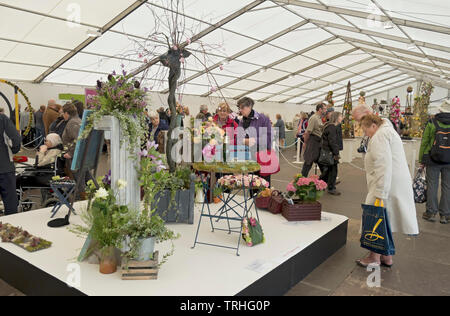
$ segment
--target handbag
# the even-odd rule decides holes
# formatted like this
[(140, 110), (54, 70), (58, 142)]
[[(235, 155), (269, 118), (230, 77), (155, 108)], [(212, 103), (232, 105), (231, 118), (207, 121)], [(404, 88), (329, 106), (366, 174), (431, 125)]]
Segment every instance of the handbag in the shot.
[(320, 154), (318, 161), (319, 165), (330, 166), (334, 165), (335, 163), (335, 161), (333, 153), (330, 151), (322, 148)]
[(280, 172), (280, 164), (277, 153), (272, 149), (273, 150), (260, 151), (256, 153), (257, 162), (261, 167), (260, 172), (260, 176), (264, 177), (279, 173), (277, 172)]
[(243, 239), (247, 245), (247, 246), (252, 247), (265, 242), (265, 239), (262, 227), (258, 220), (251, 215), (247, 214), (247, 217), (244, 218), (242, 222), (242, 235)]
[(272, 194), (269, 204), (268, 209), (272, 214), (278, 214), (282, 213), (282, 210), (284, 198), (281, 195), (279, 191), (274, 191)]
[(378, 254), (388, 256), (395, 255), (395, 247), (389, 220), (386, 209), (384, 206), (382, 201), (377, 200), (374, 205), (362, 205), (363, 210), (362, 225), (361, 247)]
[(421, 204), (426, 202), (427, 200), (427, 188), (425, 170), (424, 168), (419, 168), (419, 169), (416, 176), (414, 180), (413, 187), (414, 197), (415, 203), (417, 203)]

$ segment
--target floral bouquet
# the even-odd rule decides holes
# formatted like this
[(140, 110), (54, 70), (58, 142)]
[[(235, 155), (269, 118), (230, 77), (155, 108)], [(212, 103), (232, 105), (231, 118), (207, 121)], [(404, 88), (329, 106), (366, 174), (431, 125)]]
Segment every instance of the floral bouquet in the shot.
[(263, 190), (269, 187), (269, 183), (265, 180), (259, 176), (245, 175), (228, 175), (223, 177), (218, 180), (218, 184), (222, 187), (231, 190), (241, 189), (243, 187), (252, 189), (257, 190)]
[(129, 77), (124, 69), (121, 75), (117, 75), (115, 71), (112, 74), (108, 75), (108, 81), (106, 82), (97, 81), (97, 89), (98, 95), (93, 99), (91, 107), (96, 110), (106, 110), (111, 112), (115, 111), (126, 112), (132, 114), (142, 114), (147, 104), (145, 101), (145, 96), (148, 90), (146, 89), (141, 89), (139, 81), (135, 81)]
[(125, 139), (129, 141), (129, 149), (131, 154), (134, 154), (134, 149), (140, 147), (140, 141), (147, 139), (148, 129), (145, 118), (144, 111), (147, 105), (145, 98), (148, 91), (146, 88), (142, 90), (140, 82), (134, 79), (123, 70), (121, 75), (114, 73), (108, 75), (107, 82), (97, 81), (97, 89), (98, 95), (93, 98), (90, 104), (90, 110), (93, 110), (93, 114), (89, 116), (87, 125), (81, 138), (86, 138), (94, 127), (95, 123), (99, 121), (105, 116), (112, 116), (118, 119), (124, 134), (124, 139), (121, 140), (121, 145)]
[(201, 142), (203, 149), (202, 151), (205, 161), (209, 163), (214, 161), (216, 156), (218, 146), (223, 146), (224, 141), (225, 131), (221, 128), (214, 122), (211, 116), (208, 121), (202, 123), (201, 127), (198, 129), (194, 129), (193, 141), (197, 144)]
[(315, 202), (322, 196), (327, 187), (327, 183), (321, 180), (320, 181), (318, 176), (312, 176), (308, 178), (304, 177), (300, 174), (295, 177), (295, 180), (288, 184), (287, 189), (289, 197), (297, 196), (300, 201)]

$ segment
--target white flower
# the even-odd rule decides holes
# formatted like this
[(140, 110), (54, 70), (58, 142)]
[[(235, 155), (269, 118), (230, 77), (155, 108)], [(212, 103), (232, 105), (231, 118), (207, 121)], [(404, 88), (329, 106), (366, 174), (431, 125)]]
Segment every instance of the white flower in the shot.
[(125, 189), (123, 188), (127, 187), (127, 181), (121, 179), (120, 178), (117, 182), (118, 189)]
[(100, 188), (95, 194), (95, 199), (102, 199), (106, 200), (107, 199), (109, 195), (108, 191), (104, 188)]

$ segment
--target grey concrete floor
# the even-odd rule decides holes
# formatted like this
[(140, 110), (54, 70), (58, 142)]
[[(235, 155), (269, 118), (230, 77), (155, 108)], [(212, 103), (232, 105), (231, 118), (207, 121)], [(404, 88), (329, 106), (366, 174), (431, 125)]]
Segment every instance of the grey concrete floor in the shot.
[[(397, 251), (393, 269), (382, 268), (380, 276), (380, 287), (369, 287), (367, 281), (372, 273), (355, 265), (355, 260), (364, 256), (368, 253), (359, 246), (359, 230), (361, 223), (361, 203), (365, 201), (366, 190), (365, 173), (356, 167), (362, 167), (362, 160), (356, 160), (353, 165), (347, 164), (341, 164), (339, 171), (339, 176), (341, 183), (337, 188), (343, 195), (338, 197), (325, 194), (321, 201), (324, 211), (344, 215), (349, 218), (348, 242), (345, 246), (289, 291), (286, 296), (347, 296), (351, 295), (364, 296), (410, 296), (414, 295), (425, 296), (431, 295), (444, 296), (450, 295), (450, 225), (443, 225), (439, 223), (429, 223), (421, 219), (421, 215), (424, 211), (424, 205), (417, 205), (417, 212), (421, 233), (419, 237), (413, 238), (398, 234), (394, 235)], [(272, 184), (278, 189), (284, 191), (288, 182), (292, 179), (294, 175), (301, 172), (301, 165), (293, 165), (281, 158), (281, 172), (272, 178)], [(0, 296), (16, 296), (22, 294), (4, 282), (0, 280)], [(105, 173), (108, 169), (108, 159), (103, 156), (98, 175)], [(293, 162), (294, 151), (288, 150), (282, 152), (289, 162)]]

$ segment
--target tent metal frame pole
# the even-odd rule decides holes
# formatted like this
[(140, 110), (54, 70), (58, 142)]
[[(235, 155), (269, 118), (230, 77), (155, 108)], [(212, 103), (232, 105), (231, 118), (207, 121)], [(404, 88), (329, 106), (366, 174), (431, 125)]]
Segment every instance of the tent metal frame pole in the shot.
[(353, 48), (351, 49), (339, 54), (312, 65), (295, 72), (294, 72), (289, 75), (284, 76), (269, 83), (263, 85), (254, 89), (252, 89), (243, 94), (237, 95), (239, 96), (234, 97), (234, 100), (238, 100), (246, 95), (257, 91), (282, 81), (288, 79), (292, 76), (298, 75), (304, 72), (317, 67), (324, 64), (328, 63), (328, 62), (346, 55), (350, 54), (360, 49), (357, 48)]
[[(268, 97), (259, 100), (259, 102), (263, 102), (275, 96), (286, 93), (287, 92), (292, 90), (299, 89), (304, 86), (327, 77), (336, 73), (336, 71), (332, 71), (332, 72), (327, 73), (316, 78), (303, 83), (295, 87), (290, 87), (277, 93), (274, 93)], [(369, 61), (373, 59), (373, 57), (369, 57), (367, 58), (362, 60), (358, 62), (356, 62), (346, 66), (345, 67), (342, 71), (349, 71), (346, 69), (348, 69), (357, 65), (361, 63), (364, 63)], [(310, 90), (308, 89), (304, 89), (308, 91)], [(354, 73), (352, 73), (353, 77)], [(341, 79), (339, 80), (343, 80), (345, 79)], [(279, 103), (283, 103), (285, 102), (281, 102)]]
[[(320, 4), (318, 4), (297, 0), (273, 0), (278, 3), (292, 5), (323, 11), (325, 11), (337, 14), (341, 14), (360, 18), (365, 19), (369, 16), (369, 13), (365, 12), (342, 8)], [(392, 18), (390, 19), (385, 16), (370, 13), (371, 16), (378, 21), (384, 22), (392, 20), (396, 25), (409, 27), (419, 29), (446, 34), (450, 36), (450, 28), (448, 27), (442, 26), (426, 23), (414, 21), (398, 18)]]
[[(326, 44), (336, 39), (336, 37), (331, 37), (329, 38), (299, 51), (293, 54), (275, 62), (271, 63), (271, 64), (266, 66), (267, 69), (270, 69), (291, 59), (301, 55), (309, 51)], [(257, 70), (242, 76), (236, 80), (234, 80), (219, 87), (218, 90), (226, 88), (242, 80), (247, 79), (259, 73), (260, 71), (261, 70)], [(202, 95), (202, 97), (207, 97), (212, 94), (212, 92), (208, 92), (208, 93)]]
[[(256, 49), (261, 47), (286, 34), (309, 23), (307, 21), (303, 21), (296, 24), (270, 37), (251, 46), (246, 49), (239, 52), (228, 58), (228, 60), (232, 61)], [(179, 86), (183, 85), (188, 82), (193, 80), (221, 66), (224, 62), (219, 62), (196, 74), (179, 82)], [(168, 89), (162, 92), (164, 93), (168, 93)]]
[[(79, 52), (85, 48), (98, 38), (94, 37), (86, 40), (75, 48), (69, 53), (48, 69), (36, 79), (32, 82), (39, 84), (48, 76), (52, 73), (62, 65), (73, 57)], [(114, 18), (103, 27), (101, 28), (100, 33), (103, 34), (114, 26), (126, 17), (147, 2), (144, 0), (138, 0), (129, 7)]]
[[(223, 19), (215, 24), (207, 28), (191, 38), (189, 42), (195, 42), (200, 39), (226, 24), (237, 18), (245, 13), (250, 10), (256, 7), (266, 0), (257, 0), (244, 7)], [(130, 75), (132, 76), (136, 76), (147, 69), (154, 65), (160, 61), (160, 57), (156, 57), (146, 64), (131, 72)], [(188, 42), (185, 42), (180, 45), (180, 49), (184, 49), (188, 46)]]
[[(286, 103), (290, 100), (300, 97), (314, 91), (327, 87), (329, 85), (323, 85), (313, 89), (309, 89), (301, 94), (294, 96), (293, 96), (288, 99), (286, 99), (279, 102), (281, 103)], [(368, 72), (377, 69), (381, 67), (386, 64), (381, 64), (370, 68), (366, 70), (364, 70)], [(355, 76), (352, 74), (339, 79), (341, 81), (350, 79)], [(393, 69), (388, 70), (388, 71), (377, 74), (377, 76), (381, 76), (393, 71)]]

